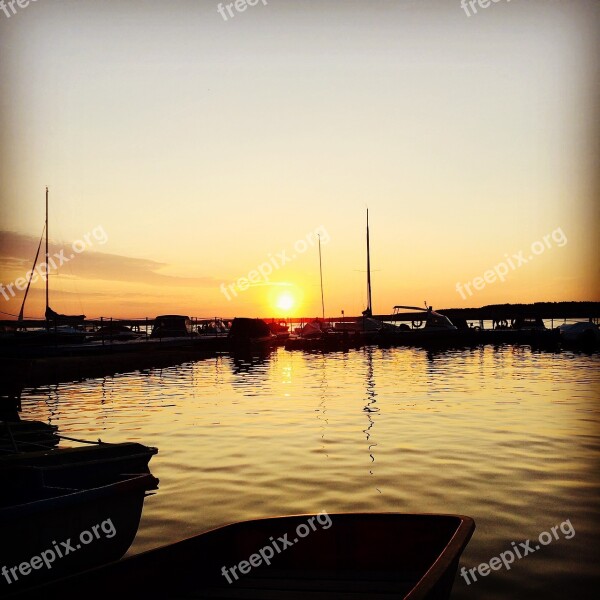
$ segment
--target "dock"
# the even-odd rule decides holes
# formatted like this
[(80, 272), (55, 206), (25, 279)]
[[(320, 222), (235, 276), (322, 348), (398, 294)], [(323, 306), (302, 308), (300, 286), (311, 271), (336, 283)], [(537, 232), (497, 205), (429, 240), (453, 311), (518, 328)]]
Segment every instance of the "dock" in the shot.
[[(154, 319), (102, 319), (84, 321), (85, 331), (93, 331), (115, 321), (139, 333), (139, 339), (122, 341), (104, 338), (78, 343), (45, 346), (27, 345), (18, 346), (0, 343), (0, 375), (5, 385), (34, 386), (106, 376), (138, 370), (165, 367), (210, 357), (230, 350), (227, 333), (207, 333), (175, 338), (153, 338), (148, 335), (154, 323)], [(442, 340), (432, 339), (431, 345), (474, 346), (485, 344), (523, 344), (553, 347), (558, 346), (559, 338), (555, 328), (566, 320), (588, 320), (597, 324), (600, 322), (600, 302), (570, 302), (566, 303), (540, 303), (525, 305), (492, 305), (479, 308), (441, 309), (437, 311), (448, 317), (458, 328), (454, 335)], [(356, 335), (323, 349), (348, 349), (369, 344), (388, 345), (384, 337), (378, 337), (371, 332), (361, 336)], [(548, 331), (520, 331), (504, 325), (524, 318), (550, 320)], [(375, 314), (372, 318), (389, 323), (421, 321), (424, 313), (408, 312), (400, 314)], [(291, 333), (315, 317), (297, 317), (292, 319), (274, 318), (265, 321), (286, 322)], [(326, 317), (325, 322), (334, 328), (343, 323), (362, 323), (363, 316)], [(421, 336), (418, 342), (413, 342), (408, 331), (406, 336), (396, 336), (391, 345), (424, 345)], [(320, 349), (317, 345), (287, 344), (287, 349)], [(45, 327), (46, 321), (25, 321), (26, 327)], [(0, 327), (15, 328), (16, 321), (0, 321)], [(207, 322), (207, 318), (191, 319), (193, 325)], [(226, 323), (234, 319), (219, 318)], [(484, 327), (485, 322), (492, 326)]]

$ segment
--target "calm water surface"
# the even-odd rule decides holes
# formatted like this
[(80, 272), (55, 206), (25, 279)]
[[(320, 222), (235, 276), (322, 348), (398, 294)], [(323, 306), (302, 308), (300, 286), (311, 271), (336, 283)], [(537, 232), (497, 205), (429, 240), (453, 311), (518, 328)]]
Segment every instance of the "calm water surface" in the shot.
[(266, 357), (236, 360), (227, 355), (168, 368), (25, 391), (22, 418), (40, 419), (58, 425), (63, 435), (114, 442), (137, 441), (160, 448), (149, 466), (160, 481), (160, 491), (146, 500), (138, 535), (129, 553), (138, 553), (232, 521), (272, 515), (312, 512), (380, 511), (461, 513), (474, 517), (478, 527), (461, 563), (469, 569), (530, 538), (535, 543), (540, 533), (569, 520), (576, 533), (570, 540), (558, 530), (560, 538), (530, 555), (469, 585), (458, 576), (452, 598), (597, 598), (600, 428), (598, 402), (600, 357), (565, 353), (537, 353), (523, 347), (484, 348), (433, 353), (418, 349), (363, 349), (346, 353), (314, 354), (277, 350)]

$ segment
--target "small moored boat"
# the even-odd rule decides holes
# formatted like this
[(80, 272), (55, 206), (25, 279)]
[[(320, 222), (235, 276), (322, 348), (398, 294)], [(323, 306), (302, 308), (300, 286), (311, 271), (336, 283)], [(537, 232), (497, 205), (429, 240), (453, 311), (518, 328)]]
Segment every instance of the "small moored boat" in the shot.
[[(100, 443), (78, 448), (53, 449), (27, 453), (16, 451), (0, 458), (0, 566), (17, 566), (18, 570), (3, 572), (4, 577), (0, 579), (0, 598), (6, 593), (19, 592), (36, 584), (119, 559), (128, 549), (136, 534), (146, 492), (157, 488), (158, 480), (149, 473), (148, 462), (158, 449), (135, 443), (109, 444)], [(74, 551), (61, 556), (56, 549), (69, 540), (80, 540), (73, 543)], [(26, 565), (33, 556), (53, 558), (44, 567), (39, 560), (33, 570)], [(102, 523), (114, 533), (99, 534), (97, 529)], [(95, 525), (94, 536), (83, 539), (83, 532), (92, 530)]]
[(278, 343), (284, 343), (290, 336), (289, 326), (283, 321), (276, 322), (274, 320), (267, 324), (270, 330), (276, 337)]
[(132, 442), (122, 443), (98, 443), (82, 447), (62, 448), (11, 454), (0, 456), (0, 489), (4, 484), (8, 489), (17, 472), (27, 469), (39, 473), (44, 482), (49, 485), (71, 487), (82, 485), (88, 485), (90, 481), (97, 482), (109, 482), (123, 473), (149, 473), (148, 465), (151, 457), (158, 453), (159, 449)]
[(89, 339), (105, 341), (126, 341), (145, 338), (145, 334), (141, 332), (137, 332), (126, 326), (118, 322), (109, 322), (101, 326), (90, 334), (88, 334)]
[(0, 498), (0, 564), (6, 567), (0, 580), (0, 597), (22, 591), (36, 584), (119, 559), (123, 556), (133, 541), (138, 528), (146, 492), (157, 487), (158, 480), (148, 473), (124, 474), (112, 478), (109, 483), (57, 485), (47, 483), (39, 470), (24, 468), (15, 473)]
[[(394, 306), (394, 320), (402, 322), (399, 326), (391, 326), (387, 323), (379, 332), (380, 336), (379, 340), (381, 344), (412, 345), (423, 345), (439, 343), (457, 342), (460, 338), (461, 331), (444, 315), (433, 310), (431, 306), (424, 308), (413, 306)], [(401, 310), (409, 310), (409, 313), (402, 313)]]
[(275, 345), (277, 341), (277, 336), (273, 334), (265, 321), (261, 319), (241, 318), (234, 318), (228, 334), (228, 340), (230, 349), (235, 350), (253, 348), (267, 348)]
[[(33, 591), (39, 597), (76, 598), (106, 598), (121, 589), (135, 589), (136, 596), (158, 599), (177, 598), (215, 598), (266, 600), (380, 599), (433, 600), (449, 598), (461, 555), (475, 529), (474, 521), (469, 517), (444, 515), (376, 514), (321, 514), (313, 516), (295, 516), (248, 521), (225, 526), (177, 543), (154, 550), (41, 587)], [(327, 515), (328, 526), (320, 519)]]
[(595, 324), (591, 322), (576, 322), (574, 323), (559, 325), (558, 330), (562, 344), (567, 347), (580, 347), (588, 349), (600, 348), (600, 328)]
[(41, 450), (52, 448), (58, 444), (60, 439), (57, 434), (58, 428), (56, 425), (50, 425), (40, 421), (28, 420), (2, 420), (0, 415), (0, 456), (21, 452), (37, 452)]
[(188, 316), (178, 315), (162, 315), (155, 318), (154, 325), (150, 337), (153, 338), (169, 338), (192, 337), (198, 334), (193, 331), (192, 322)]

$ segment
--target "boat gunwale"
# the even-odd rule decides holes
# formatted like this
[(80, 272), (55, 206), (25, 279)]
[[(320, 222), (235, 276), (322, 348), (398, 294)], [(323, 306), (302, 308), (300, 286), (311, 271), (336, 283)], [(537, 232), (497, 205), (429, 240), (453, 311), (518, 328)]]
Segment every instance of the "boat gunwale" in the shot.
[[(136, 442), (113, 443), (109, 442), (94, 442), (87, 446), (48, 449), (31, 452), (0, 456), (0, 472), (4, 469), (31, 467), (44, 470), (48, 469), (74, 467), (104, 462), (140, 458), (150, 455), (149, 462), (151, 457), (158, 454), (158, 448), (151, 446), (145, 446)], [(100, 450), (107, 456), (98, 456), (91, 461), (85, 459), (82, 453), (91, 454)], [(112, 450), (116, 451), (125, 449), (132, 450), (131, 454), (117, 454), (113, 456), (109, 455)], [(63, 457), (81, 459), (76, 462), (69, 462), (63, 463), (59, 462)], [(29, 464), (40, 460), (43, 464)]]
[(59, 491), (63, 491), (67, 493), (46, 498), (40, 498), (32, 501), (14, 505), (0, 506), (0, 524), (6, 524), (15, 519), (56, 509), (64, 509), (72, 505), (78, 506), (85, 502), (96, 501), (115, 494), (126, 495), (140, 492), (144, 493), (149, 490), (156, 489), (158, 485), (158, 479), (149, 473), (142, 473), (128, 474), (124, 473), (120, 475), (121, 479), (104, 485), (94, 485), (87, 487), (70, 487), (46, 485), (42, 485), (42, 489)]
[(475, 530), (475, 522), (473, 518), (463, 515), (446, 515), (444, 516), (454, 517), (460, 520), (458, 526), (450, 539), (435, 561), (407, 596), (403, 600), (419, 600), (426, 597), (441, 579), (444, 573), (449, 571), (455, 561), (458, 564), (460, 557), (470, 540)]

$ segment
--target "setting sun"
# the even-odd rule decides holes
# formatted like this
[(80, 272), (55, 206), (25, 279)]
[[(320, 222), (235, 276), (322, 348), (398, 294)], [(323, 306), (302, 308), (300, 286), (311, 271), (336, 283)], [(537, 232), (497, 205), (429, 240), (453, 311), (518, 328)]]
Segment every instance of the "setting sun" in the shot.
[(276, 307), (282, 310), (287, 311), (293, 308), (295, 304), (294, 298), (289, 292), (285, 292), (278, 296), (276, 303)]

